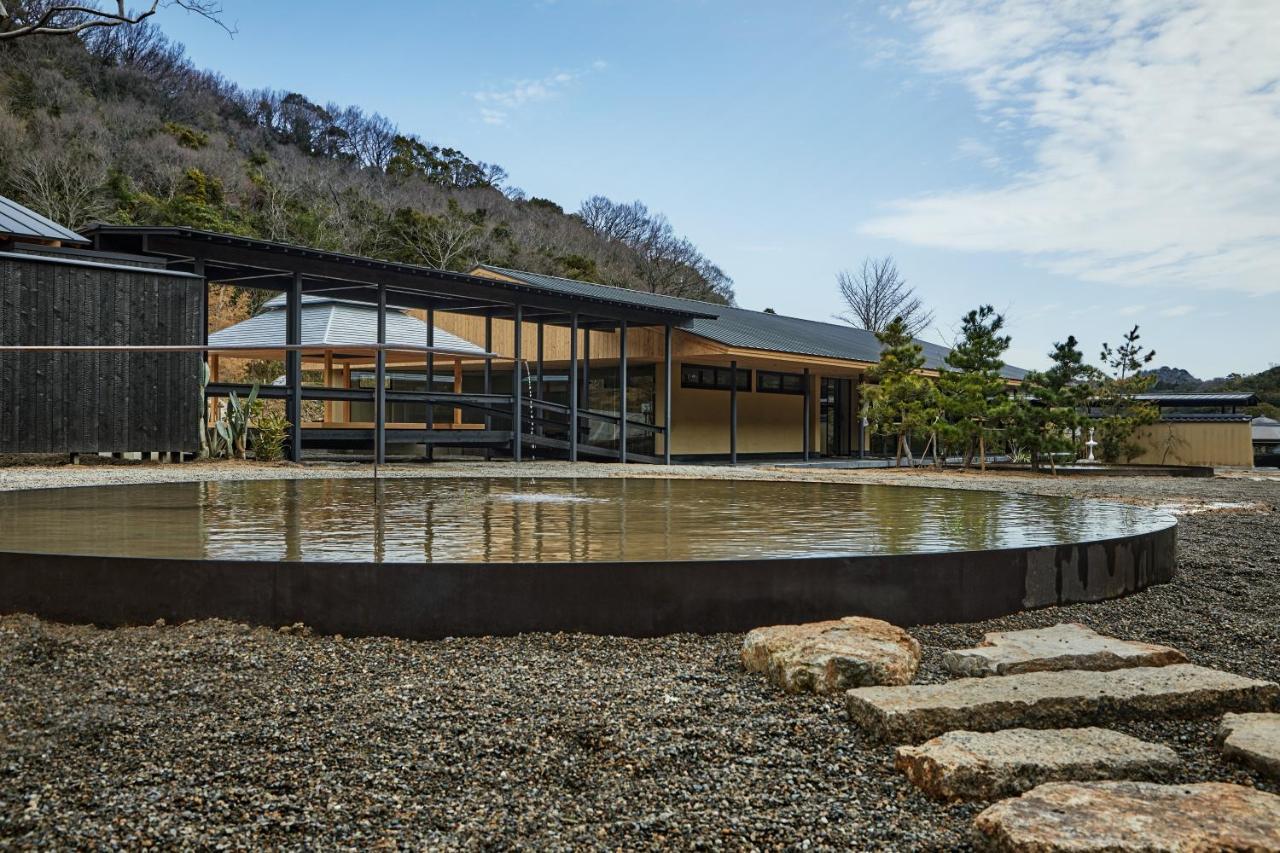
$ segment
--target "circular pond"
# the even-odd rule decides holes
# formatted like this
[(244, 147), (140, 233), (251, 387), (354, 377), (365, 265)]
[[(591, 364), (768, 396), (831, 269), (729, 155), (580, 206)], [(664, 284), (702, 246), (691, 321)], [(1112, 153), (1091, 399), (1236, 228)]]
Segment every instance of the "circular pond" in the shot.
[(1164, 514), (1126, 505), (1007, 493), (889, 486), (749, 480), (489, 478), (363, 478), (199, 482), (0, 492), (0, 606), (61, 618), (112, 623), (218, 616), (263, 624), (303, 622), (324, 631), (431, 636), (541, 630), (580, 630), (629, 634), (739, 630), (761, 624), (863, 613), (907, 624), (986, 618), (1024, 608), (1118, 596), (1172, 576), (1176, 522)]

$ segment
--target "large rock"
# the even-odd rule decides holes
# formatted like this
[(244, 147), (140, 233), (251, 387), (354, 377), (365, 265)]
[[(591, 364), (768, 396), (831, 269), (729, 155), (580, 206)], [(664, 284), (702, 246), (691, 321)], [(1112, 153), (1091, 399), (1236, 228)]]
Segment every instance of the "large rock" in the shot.
[(1102, 672), (1080, 671), (1040, 672), (988, 678), (961, 679), (941, 684), (860, 688), (846, 691), (846, 709), (852, 722), (886, 740), (897, 742), (916, 742), (953, 730), (989, 731), (1013, 727), (1058, 728), (1099, 724), (1115, 719), (1156, 716), (1188, 717), (1215, 716), (1224, 712), (1268, 710), (1280, 700), (1280, 685), (1189, 664), (1177, 664), (1158, 668), (1142, 667)]
[(1225, 714), (1218, 733), (1218, 739), (1225, 755), (1253, 767), (1264, 774), (1280, 778), (1280, 713), (1248, 713), (1244, 714)]
[(1184, 653), (1169, 647), (1122, 640), (1102, 635), (1079, 623), (1064, 623), (1042, 629), (987, 633), (978, 647), (947, 652), (943, 659), (944, 666), (955, 675), (973, 677), (1041, 671), (1072, 670), (1109, 670), (1140, 666), (1161, 666), (1188, 662)]
[(829, 695), (853, 687), (873, 685), (900, 685), (909, 683), (915, 674), (921, 655), (920, 644), (905, 631), (884, 621), (860, 617), (847, 617), (837, 620), (797, 625), (780, 625), (754, 629), (746, 635), (741, 654), (742, 662), (749, 671), (764, 672), (772, 682), (788, 692), (812, 692)]
[(979, 814), (974, 825), (979, 842), (990, 850), (1085, 853), (1089, 851), (1184, 853), (1207, 851), (1280, 851), (1280, 797), (1248, 787), (1221, 783), (1162, 785), (1140, 782), (1047, 783), (1019, 797), (998, 802)]
[(1043, 730), (1019, 728), (988, 733), (953, 731), (919, 745), (898, 747), (895, 765), (917, 786), (933, 797), (946, 800), (969, 799), (992, 799), (1020, 794), (1040, 784), (1053, 781), (1157, 778), (1177, 767), (1179, 759), (1171, 749), (1110, 730), (1098, 728)]

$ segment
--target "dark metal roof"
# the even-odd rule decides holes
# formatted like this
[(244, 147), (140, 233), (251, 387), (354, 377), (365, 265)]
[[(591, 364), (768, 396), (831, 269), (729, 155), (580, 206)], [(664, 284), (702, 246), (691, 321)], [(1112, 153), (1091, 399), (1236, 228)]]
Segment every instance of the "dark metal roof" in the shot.
[(7, 198), (0, 196), (0, 235), (24, 238), (34, 238), (42, 240), (52, 240), (83, 244), (90, 242), (86, 238), (31, 210)]
[[(431, 294), (433, 283), (448, 283), (466, 289), (470, 295), (459, 298), (492, 301), (498, 292), (504, 295), (504, 304), (523, 302), (534, 308), (535, 299), (524, 297), (551, 296), (585, 314), (593, 314), (592, 305), (601, 306), (597, 316), (609, 317), (609, 308), (634, 315), (634, 321), (682, 323), (698, 313), (687, 308), (658, 304), (645, 304), (629, 298), (617, 298), (615, 287), (575, 292), (565, 289), (557, 291), (523, 282), (507, 282), (413, 264), (406, 264), (253, 238), (207, 231), (181, 226), (136, 226), (97, 224), (86, 230), (92, 237), (133, 238), (150, 242), (150, 248), (140, 249), (144, 253), (156, 253), (155, 244), (165, 242), (187, 254), (204, 256), (201, 243), (254, 256), (254, 264), (240, 262), (239, 266), (282, 271), (305, 267), (304, 274), (307, 279), (330, 279), (350, 282), (352, 289), (366, 293), (380, 273), (413, 283), (412, 289), (398, 283), (391, 288), (396, 292)], [(260, 281), (253, 286), (266, 286), (266, 282)]]
[[(301, 345), (339, 349), (345, 347), (357, 349), (377, 340), (377, 308), (363, 303), (303, 294)], [(210, 347), (235, 346), (259, 346), (265, 349), (285, 345), (286, 301), (284, 297), (276, 297), (264, 304), (262, 311), (246, 320), (209, 335)], [(428, 325), (401, 310), (388, 308), (386, 322), (387, 343), (396, 345), (423, 346), (427, 344)], [(484, 356), (483, 348), (436, 327), (432, 346), (463, 354)]]
[(1244, 406), (1257, 405), (1259, 399), (1254, 392), (1151, 392), (1134, 395), (1134, 399), (1150, 402), (1162, 406), (1206, 407), (1211, 406)]
[(1256, 442), (1267, 443), (1280, 442), (1280, 421), (1265, 417), (1259, 417), (1252, 420), (1252, 440)]
[(1218, 422), (1223, 423), (1248, 422), (1252, 420), (1251, 416), (1246, 414), (1202, 413), (1169, 413), (1161, 415), (1160, 420), (1164, 422)]
[[(703, 316), (697, 317), (680, 327), (692, 333), (727, 346), (868, 363), (878, 363), (881, 346), (874, 333), (846, 325), (816, 321), (750, 310), (713, 303), (655, 294), (487, 265), (482, 268), (526, 283), (562, 292), (583, 293), (607, 292), (613, 298), (649, 306), (701, 312)], [(949, 351), (946, 347), (924, 341), (916, 341), (922, 346), (927, 368), (936, 370), (944, 367), (944, 359)], [(1021, 379), (1027, 371), (1007, 365), (1002, 374), (1009, 378)]]

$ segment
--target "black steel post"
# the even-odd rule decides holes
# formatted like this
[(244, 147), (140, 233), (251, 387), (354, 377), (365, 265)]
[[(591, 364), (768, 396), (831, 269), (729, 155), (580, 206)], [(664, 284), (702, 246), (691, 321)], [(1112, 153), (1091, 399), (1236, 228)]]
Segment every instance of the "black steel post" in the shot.
[(671, 324), (667, 324), (664, 329), (664, 359), (665, 369), (664, 392), (665, 396), (664, 405), (664, 464), (672, 465), (672, 382), (673, 376), (672, 353), (672, 342), (673, 332)]
[(730, 393), (730, 465), (737, 465), (737, 423), (738, 419), (737, 400), (737, 364), (735, 359), (730, 365), (731, 382)]
[[(537, 331), (536, 338), (536, 366), (537, 376), (535, 388), (535, 400), (540, 401), (545, 400), (544, 353), (544, 320), (538, 319), (536, 327)], [(544, 411), (539, 407), (535, 407), (533, 411), (534, 415), (545, 415)], [(542, 426), (537, 426), (534, 431), (538, 434), (543, 434)]]
[[(426, 404), (425, 426), (428, 432), (424, 446), (424, 456), (430, 462), (433, 458), (434, 444), (430, 441), (431, 432), (434, 428), (434, 404), (428, 400)], [(427, 380), (425, 386), (428, 393), (435, 391), (435, 361), (433, 352), (428, 352), (426, 363)], [(427, 332), (427, 344), (430, 348), (435, 346), (434, 308), (428, 308), (426, 312)]]
[(619, 459), (625, 465), (627, 454), (628, 432), (627, 424), (628, 418), (627, 391), (628, 380), (627, 371), (627, 339), (628, 325), (625, 319), (620, 322), (619, 333)]
[(570, 345), (568, 387), (569, 393), (569, 457), (570, 461), (576, 462), (578, 457), (578, 400), (579, 395), (578, 378), (578, 336), (579, 332), (578, 313), (572, 312), (570, 319)]
[[(288, 391), (288, 397), (286, 403), (286, 417), (289, 422), (290, 461), (300, 462), (302, 458), (302, 401), (301, 397), (302, 383), (301, 351), (291, 350), (286, 353), (286, 380)], [(295, 272), (290, 283), (286, 299), (286, 345), (301, 345), (301, 326), (302, 274)]]
[(579, 402), (579, 409), (590, 413), (590, 371), (591, 349), (591, 331), (589, 326), (584, 330), (583, 339), (582, 391)]
[(512, 397), (513, 401), (512, 418), (512, 457), (515, 462), (520, 462), (522, 458), (522, 389), (521, 385), (522, 371), (522, 330), (523, 320), (522, 307), (519, 303), (514, 306), (513, 327), (513, 348), (514, 352)]
[[(375, 387), (375, 464), (382, 465), (386, 460), (385, 426), (386, 416), (386, 398), (385, 394), (386, 374), (386, 351), (380, 346), (376, 354)], [(383, 346), (386, 342), (386, 318), (387, 296), (386, 285), (381, 282), (378, 286), (377, 324), (377, 343)]]
[(809, 461), (811, 453), (811, 381), (810, 370), (807, 366), (803, 371), (803, 457), (804, 461)]
[[(484, 327), (484, 350), (488, 354), (493, 353), (493, 334), (492, 315), (491, 311), (486, 311)], [(491, 357), (485, 357), (483, 369), (483, 393), (487, 395), (492, 394), (492, 361)], [(484, 417), (485, 430), (489, 432), (492, 428), (492, 416), (486, 413)], [(486, 446), (485, 453), (486, 459), (492, 459), (492, 448)]]

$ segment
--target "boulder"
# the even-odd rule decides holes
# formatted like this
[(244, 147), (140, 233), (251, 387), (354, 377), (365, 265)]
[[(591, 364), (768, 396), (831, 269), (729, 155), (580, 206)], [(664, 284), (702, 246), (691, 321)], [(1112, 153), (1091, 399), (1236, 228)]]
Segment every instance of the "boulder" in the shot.
[(910, 683), (922, 658), (920, 644), (907, 632), (884, 621), (860, 617), (847, 617), (837, 620), (795, 625), (779, 625), (754, 629), (747, 634), (741, 652), (742, 661), (747, 670), (765, 673), (770, 680), (788, 693), (808, 692), (835, 694), (852, 687), (875, 685), (900, 685)]
[(895, 764), (911, 782), (931, 796), (942, 800), (989, 799), (1017, 795), (1045, 782), (1058, 781), (1159, 778), (1179, 766), (1178, 756), (1169, 748), (1106, 729), (1094, 728), (1043, 730), (1019, 728), (987, 733), (954, 730), (917, 746), (898, 747)]
[(1082, 671), (1037, 672), (997, 677), (960, 679), (940, 684), (855, 688), (845, 693), (846, 709), (851, 721), (887, 741), (916, 743), (951, 730), (990, 731), (1007, 728), (1063, 728), (1102, 724), (1114, 719), (1215, 716), (1227, 711), (1269, 710), (1280, 698), (1280, 685), (1189, 664), (1151, 668), (1143, 667), (1100, 672)]
[(1266, 775), (1280, 779), (1280, 713), (1248, 713), (1244, 714), (1226, 714), (1221, 723), (1218, 734), (1218, 740), (1224, 755), (1248, 765)]
[(944, 667), (957, 676), (974, 677), (1041, 671), (1072, 670), (1109, 670), (1140, 666), (1161, 666), (1188, 661), (1183, 653), (1170, 647), (1123, 640), (1099, 634), (1080, 623), (1061, 623), (1050, 628), (988, 633), (978, 647), (946, 652), (943, 658)]
[(1280, 797), (1253, 788), (1223, 783), (1168, 785), (1127, 781), (1069, 782), (1044, 784), (1016, 798), (1001, 801), (981, 812), (973, 823), (979, 845), (989, 850), (1086, 853), (1090, 851), (1185, 853), (1216, 850), (1261, 851), (1280, 850)]

